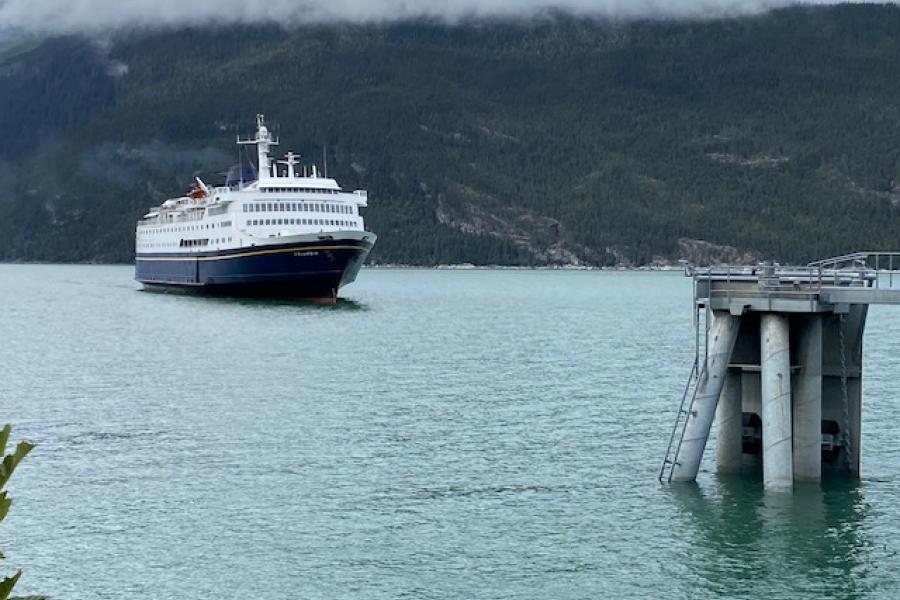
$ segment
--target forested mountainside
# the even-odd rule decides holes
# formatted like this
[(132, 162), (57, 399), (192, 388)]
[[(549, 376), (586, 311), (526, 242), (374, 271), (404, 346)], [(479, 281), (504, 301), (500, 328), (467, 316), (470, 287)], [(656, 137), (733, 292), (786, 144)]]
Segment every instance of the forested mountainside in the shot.
[(28, 38), (0, 45), (0, 260), (127, 261), (132, 259), (134, 222), (152, 205), (182, 192), (194, 175), (215, 183), (238, 158), (233, 134), (251, 132), (258, 111), (275, 123), (284, 145), (319, 163), (327, 147), (329, 171), (346, 189), (369, 189), (368, 226), (380, 236), (372, 261), (428, 265), (444, 263), (639, 265), (687, 258), (702, 261), (771, 259), (796, 262), (858, 249), (898, 249), (900, 238), (900, 9), (892, 5), (842, 5), (783, 9), (760, 16), (702, 21), (646, 21), (613, 23), (562, 16), (513, 23), (330, 25), (287, 30), (256, 27), (123, 32), (98, 40), (85, 37)]

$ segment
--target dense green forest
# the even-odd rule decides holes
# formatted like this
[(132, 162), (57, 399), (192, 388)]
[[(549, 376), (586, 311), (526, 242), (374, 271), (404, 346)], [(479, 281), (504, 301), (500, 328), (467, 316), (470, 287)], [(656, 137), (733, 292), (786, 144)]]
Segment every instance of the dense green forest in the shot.
[(0, 260), (130, 261), (134, 223), (151, 205), (182, 192), (195, 174), (214, 183), (238, 157), (233, 134), (250, 132), (257, 111), (276, 123), (284, 145), (319, 163), (326, 147), (330, 173), (347, 189), (369, 189), (368, 227), (381, 236), (371, 260), (382, 263), (571, 264), (642, 264), (680, 259), (802, 261), (857, 249), (900, 249), (900, 9), (892, 4), (786, 8), (760, 16), (702, 21), (638, 21), (615, 23), (561, 16), (514, 23), (335, 25), (286, 30), (272, 27), (123, 32), (101, 41), (80, 37), (19, 40), (0, 49)]

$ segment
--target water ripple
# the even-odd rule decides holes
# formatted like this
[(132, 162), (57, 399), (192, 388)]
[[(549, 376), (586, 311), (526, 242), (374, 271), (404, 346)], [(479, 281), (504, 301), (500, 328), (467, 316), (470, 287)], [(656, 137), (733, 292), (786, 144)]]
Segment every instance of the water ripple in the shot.
[(758, 474), (741, 479), (717, 478), (707, 455), (697, 485), (659, 486), (654, 478), (693, 351), (689, 281), (677, 274), (576, 272), (367, 270), (338, 306), (191, 298), (139, 293), (126, 267), (0, 265), (0, 396), (16, 432), (40, 443), (13, 479), (14, 508), (3, 526), (7, 564), (25, 569), (19, 593), (42, 593), (57, 598), (364, 598), (505, 599), (663, 596), (669, 598), (893, 598), (900, 594), (900, 471), (894, 427), (900, 417), (900, 385), (894, 360), (900, 347), (900, 319), (888, 309), (872, 308), (867, 336), (864, 473), (862, 482), (831, 481), (784, 497), (765, 496)]

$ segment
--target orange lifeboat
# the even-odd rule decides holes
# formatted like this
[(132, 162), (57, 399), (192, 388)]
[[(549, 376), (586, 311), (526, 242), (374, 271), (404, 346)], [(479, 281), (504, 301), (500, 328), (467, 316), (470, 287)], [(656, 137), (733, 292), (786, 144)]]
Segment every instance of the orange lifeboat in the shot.
[(207, 192), (203, 189), (196, 183), (192, 183), (189, 188), (187, 195), (189, 197), (196, 200), (202, 199), (207, 196)]

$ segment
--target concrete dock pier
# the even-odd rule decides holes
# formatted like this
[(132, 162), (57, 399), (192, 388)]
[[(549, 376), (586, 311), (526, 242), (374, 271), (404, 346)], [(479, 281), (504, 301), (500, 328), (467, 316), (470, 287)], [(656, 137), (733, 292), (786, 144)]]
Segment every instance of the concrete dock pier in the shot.
[(716, 471), (732, 474), (761, 463), (766, 490), (791, 490), (794, 481), (817, 481), (829, 475), (860, 477), (862, 385), (862, 341), (869, 304), (900, 304), (900, 289), (893, 289), (893, 273), (900, 268), (900, 253), (858, 253), (796, 267), (766, 264), (755, 267), (729, 266), (687, 270), (693, 279), (697, 346), (695, 361), (659, 475), (661, 481), (691, 481), (697, 477), (713, 421), (717, 423)]

